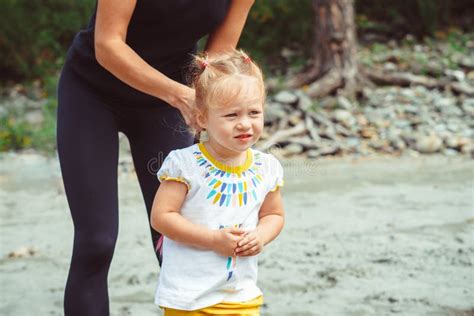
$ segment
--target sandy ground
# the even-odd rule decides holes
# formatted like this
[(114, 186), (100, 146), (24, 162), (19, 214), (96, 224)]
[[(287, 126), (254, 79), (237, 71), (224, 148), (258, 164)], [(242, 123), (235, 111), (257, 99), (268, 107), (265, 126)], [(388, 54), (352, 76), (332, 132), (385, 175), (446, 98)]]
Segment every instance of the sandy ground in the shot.
[[(283, 163), (286, 171), (286, 186), (283, 191), (287, 220), (284, 232), (261, 253), (259, 282), (266, 299), (261, 315), (474, 315), (474, 164), (472, 160), (432, 156), (413, 158), (376, 158), (355, 161), (349, 158), (327, 161)], [(1, 154), (0, 159), (0, 291), (0, 315), (62, 315), (63, 292), (72, 248), (73, 228), (64, 194), (57, 160), (30, 154)], [(109, 292), (112, 315), (162, 315), (152, 301), (159, 271), (148, 234), (145, 209), (134, 173), (121, 173), (119, 178), (120, 198), (120, 233), (109, 276)], [(8, 257), (12, 251), (21, 251), (22, 247), (32, 247), (34, 254), (15, 258)]]

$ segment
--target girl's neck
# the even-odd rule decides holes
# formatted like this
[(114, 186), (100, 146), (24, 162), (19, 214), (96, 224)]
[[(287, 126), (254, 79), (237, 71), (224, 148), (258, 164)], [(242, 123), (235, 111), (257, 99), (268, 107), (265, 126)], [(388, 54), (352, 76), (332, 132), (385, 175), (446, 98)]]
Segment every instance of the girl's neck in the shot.
[(242, 152), (238, 151), (233, 151), (223, 147), (216, 142), (211, 139), (203, 142), (204, 145), (209, 153), (217, 160), (222, 163), (226, 165), (234, 166), (238, 166), (242, 165), (246, 162), (247, 156), (247, 151)]

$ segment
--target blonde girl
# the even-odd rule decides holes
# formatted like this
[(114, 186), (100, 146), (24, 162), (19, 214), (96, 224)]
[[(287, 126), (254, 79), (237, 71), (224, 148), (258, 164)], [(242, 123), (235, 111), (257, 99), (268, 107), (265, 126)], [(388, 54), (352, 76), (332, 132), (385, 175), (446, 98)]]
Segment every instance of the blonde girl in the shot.
[(162, 248), (163, 260), (155, 299), (155, 303), (163, 308), (166, 316), (179, 315), (259, 315), (259, 308), (263, 303), (263, 293), (257, 285), (257, 254), (282, 231), (284, 220), (284, 211), (279, 187), (283, 186), (283, 169), (278, 160), (272, 155), (252, 148), (262, 134), (264, 122), (265, 89), (261, 70), (241, 49), (209, 59), (204, 56), (195, 56), (193, 86), (196, 92), (196, 125), (191, 127), (195, 133), (206, 132), (206, 137), (201, 142), (185, 148), (174, 150), (167, 156), (157, 174), (161, 183), (154, 200), (151, 217), (152, 226), (164, 236)]

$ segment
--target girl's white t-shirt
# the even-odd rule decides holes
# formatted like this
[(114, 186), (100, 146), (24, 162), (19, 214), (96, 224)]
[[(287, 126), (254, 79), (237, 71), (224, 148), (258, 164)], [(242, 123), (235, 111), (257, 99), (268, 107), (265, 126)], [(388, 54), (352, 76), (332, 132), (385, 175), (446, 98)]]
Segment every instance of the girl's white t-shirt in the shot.
[[(279, 161), (271, 154), (262, 152), (252, 148), (247, 149), (247, 158), (244, 165), (234, 167), (226, 166), (213, 158), (201, 142), (188, 147), (171, 151), (164, 161), (157, 175), (160, 182), (167, 180), (181, 181), (188, 186), (188, 192), (180, 211), (181, 215), (190, 221), (214, 230), (233, 226), (251, 230), (257, 227), (259, 210), (267, 194), (283, 184), (283, 169)], [(163, 237), (163, 260), (154, 303), (163, 307), (185, 310), (195, 310), (214, 305), (221, 302), (241, 302), (250, 300), (263, 294), (257, 285), (257, 256), (243, 257), (228, 257), (222, 256), (213, 251), (200, 249)]]

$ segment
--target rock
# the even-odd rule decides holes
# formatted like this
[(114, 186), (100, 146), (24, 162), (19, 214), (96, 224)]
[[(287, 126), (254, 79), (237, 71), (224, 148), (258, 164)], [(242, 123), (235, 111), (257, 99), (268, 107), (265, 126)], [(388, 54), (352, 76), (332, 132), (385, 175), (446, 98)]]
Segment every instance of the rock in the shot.
[(373, 140), (369, 141), (369, 146), (377, 150), (388, 150), (388, 148), (389, 144), (387, 140), (379, 139), (375, 139), (377, 140)]
[(294, 94), (288, 91), (281, 91), (273, 97), (276, 102), (284, 103), (285, 104), (292, 104), (290, 105), (296, 104), (297, 100), (298, 102), (298, 97)]
[(412, 148), (416, 148), (418, 138), (421, 138), (421, 135), (410, 130), (403, 130), (400, 134), (401, 139), (410, 147)]
[(325, 146), (319, 149), (318, 148), (319, 153), (321, 156), (332, 155), (336, 154), (340, 152), (340, 146), (336, 144), (332, 144), (332, 145)]
[(461, 153), (465, 155), (468, 155), (469, 157), (474, 159), (474, 146), (471, 144), (465, 144), (461, 149)]
[(350, 110), (354, 109), (354, 105), (345, 97), (343, 96), (339, 96), (337, 99), (337, 104), (341, 109), (350, 111)]
[(407, 113), (415, 115), (419, 113), (419, 108), (417, 106), (411, 105), (406, 105), (403, 109), (405, 113)]
[(300, 111), (296, 111), (290, 115), (289, 118), (289, 123), (294, 126), (301, 122), (302, 120), (302, 112)]
[(264, 118), (265, 124), (268, 124), (279, 120), (287, 115), (287, 114), (281, 105), (277, 103), (271, 103), (265, 107), (265, 114)]
[(30, 111), (26, 113), (24, 118), (27, 123), (34, 126), (39, 126), (44, 122), (44, 118), (43, 114), (41, 110), (33, 110), (35, 111)]
[(455, 100), (452, 98), (443, 97), (441, 98), (437, 98), (434, 100), (434, 104), (435, 108), (439, 109), (439, 110), (444, 107), (448, 107), (455, 106)]
[(337, 105), (337, 101), (335, 98), (331, 97), (326, 97), (319, 101), (322, 108), (329, 110), (330, 110), (334, 109)]
[(284, 149), (287, 153), (292, 154), (298, 154), (302, 153), (304, 148), (303, 147), (301, 144), (292, 143), (284, 147)]
[(337, 133), (341, 135), (346, 137), (353, 136), (352, 132), (341, 125), (338, 124), (334, 124), (336, 133)]
[(304, 147), (304, 148), (313, 149), (314, 149), (319, 147), (318, 142), (314, 141), (310, 136), (306, 135), (302, 137), (291, 137), (287, 139), (287, 141), (294, 144), (298, 144)]
[(362, 126), (366, 126), (368, 124), (368, 120), (366, 118), (363, 114), (357, 114), (356, 117), (356, 121), (358, 125)]
[(469, 98), (465, 99), (461, 106), (461, 107), (465, 113), (472, 117), (474, 117), (474, 98)]
[(413, 124), (410, 121), (406, 120), (397, 120), (392, 124), (396, 127), (403, 129), (410, 127)]
[(319, 112), (308, 112), (309, 115), (313, 117), (313, 118), (318, 124), (327, 125), (331, 125), (331, 122), (328, 116), (325, 112), (321, 111), (317, 111)]
[(405, 150), (407, 146), (406, 145), (404, 141), (400, 139), (393, 139), (395, 140), (390, 140), (390, 145), (396, 150)]
[(384, 70), (391, 71), (395, 71), (397, 70), (397, 66), (394, 63), (390, 62), (385, 62), (383, 66)]
[(320, 137), (317, 129), (314, 124), (313, 119), (311, 116), (307, 115), (305, 118), (306, 128), (308, 131), (311, 137), (314, 141), (319, 141), (320, 139)]
[(317, 158), (321, 156), (321, 154), (319, 150), (315, 149), (310, 149), (312, 150), (308, 150), (307, 153), (308, 158)]
[(360, 132), (360, 134), (363, 138), (367, 138), (369, 139), (375, 137), (376, 134), (377, 136), (377, 133), (374, 127), (363, 127)]
[(332, 124), (324, 127), (321, 127), (319, 133), (320, 136), (323, 137), (334, 140), (338, 139), (337, 138), (335, 129)]
[(356, 147), (360, 145), (361, 141), (359, 138), (355, 137), (349, 137), (347, 138), (346, 139), (346, 144), (350, 147)]
[(437, 136), (433, 134), (427, 136), (425, 135), (421, 136), (416, 139), (416, 148), (419, 152), (424, 153), (434, 153), (439, 151), (442, 147), (443, 141)]
[(462, 149), (460, 148), (466, 145), (470, 145), (471, 144), (471, 140), (467, 138), (463, 137), (455, 136), (448, 136), (445, 140), (444, 138), (444, 142), (447, 148), (448, 148), (460, 150)]
[(465, 73), (463, 71), (459, 70), (446, 69), (445, 72), (446, 75), (455, 79), (460, 82), (461, 82), (465, 81), (466, 77)]
[(306, 111), (310, 109), (313, 105), (313, 101), (310, 99), (308, 95), (301, 90), (297, 90), (296, 92), (295, 90), (295, 95), (298, 97), (299, 101), (298, 106), (301, 110)]
[(458, 155), (458, 151), (455, 150), (450, 148), (449, 148), (442, 150), (443, 155), (448, 156), (454, 156)]
[(462, 109), (456, 106), (450, 106), (448, 107), (444, 107), (440, 108), (440, 112), (444, 115), (449, 116), (462, 116), (463, 114), (463, 113)]
[(346, 121), (352, 117), (352, 115), (349, 111), (340, 109), (337, 109), (333, 112), (332, 117), (336, 122), (341, 122), (341, 123)]
[(37, 254), (37, 250), (30, 246), (31, 247), (21, 247), (9, 253), (8, 256), (10, 258), (25, 258), (35, 256), (33, 255)]
[(336, 122), (340, 123), (346, 127), (350, 128), (350, 127), (356, 123), (355, 119), (352, 115), (352, 113), (346, 110), (338, 109), (337, 109), (333, 112), (332, 117), (332, 119)]
[(454, 133), (457, 133), (461, 131), (460, 126), (458, 122), (454, 121), (448, 121), (447, 128), (450, 131)]

